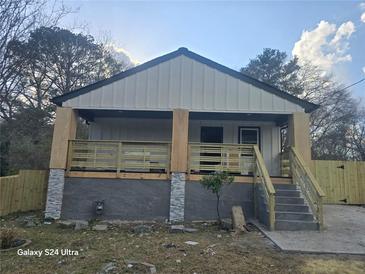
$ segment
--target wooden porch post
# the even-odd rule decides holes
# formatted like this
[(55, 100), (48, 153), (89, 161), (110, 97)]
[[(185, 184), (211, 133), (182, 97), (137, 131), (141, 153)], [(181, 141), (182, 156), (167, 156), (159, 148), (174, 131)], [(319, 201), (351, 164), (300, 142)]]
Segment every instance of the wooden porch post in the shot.
[(76, 135), (77, 119), (77, 115), (76, 111), (71, 108), (61, 107), (57, 107), (56, 114), (51, 151), (50, 164), (50, 169), (66, 169), (67, 158), (68, 148), (68, 140), (75, 139)]
[(72, 108), (57, 107), (56, 114), (51, 151), (50, 166), (50, 170), (48, 184), (47, 198), (45, 214), (45, 218), (58, 219), (61, 217), (61, 212), (63, 195), (65, 172), (67, 165), (68, 144), (69, 140), (76, 138), (77, 114)]
[(172, 143), (171, 148), (171, 180), (170, 203), (170, 211), (169, 218), (170, 222), (184, 222), (185, 204), (185, 190), (186, 174), (188, 167), (188, 137), (189, 115), (189, 111), (182, 109), (174, 109), (173, 112)]
[(310, 168), (312, 164), (311, 155), (311, 148), (310, 133), (309, 114), (302, 112), (294, 112), (290, 117), (288, 126), (289, 134), (289, 142), (290, 146), (294, 146), (300, 153), (307, 164)]
[(173, 112), (172, 142), (171, 161), (171, 172), (177, 172), (186, 173), (188, 165), (187, 160), (188, 162), (188, 138), (189, 116), (189, 111), (184, 109), (174, 109)]

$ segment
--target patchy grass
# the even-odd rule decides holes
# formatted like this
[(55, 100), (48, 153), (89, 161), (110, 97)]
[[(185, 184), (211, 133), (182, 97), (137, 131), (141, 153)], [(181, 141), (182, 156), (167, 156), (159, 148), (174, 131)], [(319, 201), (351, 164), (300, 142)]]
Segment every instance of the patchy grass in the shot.
[[(151, 263), (155, 265), (158, 273), (319, 273), (361, 273), (365, 267), (364, 257), (356, 256), (317, 255), (281, 252), (272, 243), (256, 230), (237, 236), (227, 232), (218, 230), (214, 225), (194, 225), (200, 231), (196, 233), (171, 234), (165, 226), (153, 224), (153, 232), (144, 234), (135, 234), (131, 232), (132, 225), (125, 225), (121, 227), (112, 227), (107, 231), (94, 231), (90, 230), (76, 231), (69, 229), (61, 229), (55, 224), (26, 228), (22, 227), (14, 216), (1, 220), (1, 227), (15, 226), (15, 230), (19, 236), (32, 240), (32, 244), (24, 249), (38, 250), (53, 249), (68, 249), (78, 251), (79, 256), (63, 256), (59, 255), (35, 257), (19, 256), (16, 251), (1, 252), (1, 273), (95, 273), (100, 270), (103, 264), (114, 261), (119, 268), (114, 273), (141, 273), (143, 268), (133, 267), (128, 269), (127, 264), (128, 260)], [(187, 245), (184, 242), (189, 240), (199, 242), (196, 246)]]

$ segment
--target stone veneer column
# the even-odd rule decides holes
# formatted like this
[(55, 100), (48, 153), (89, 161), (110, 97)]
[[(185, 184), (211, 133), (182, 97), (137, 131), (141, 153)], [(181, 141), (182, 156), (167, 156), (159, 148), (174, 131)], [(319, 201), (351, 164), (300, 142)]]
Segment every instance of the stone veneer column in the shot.
[(50, 169), (49, 175), (48, 186), (47, 198), (45, 214), (45, 218), (58, 219), (61, 217), (61, 211), (63, 195), (65, 170), (61, 169)]
[(189, 116), (189, 111), (184, 109), (174, 109), (173, 112), (172, 143), (171, 150), (171, 181), (170, 204), (170, 211), (169, 218), (170, 222), (184, 222), (185, 198), (185, 184), (187, 168), (188, 148), (188, 138)]
[(52, 143), (50, 165), (50, 170), (48, 184), (47, 201), (46, 203), (45, 218), (58, 219), (61, 217), (61, 213), (63, 194), (68, 147), (68, 141), (76, 138), (77, 113), (71, 108), (57, 107)]
[(170, 222), (183, 222), (184, 220), (185, 196), (185, 173), (179, 172), (173, 172), (171, 175), (171, 182), (170, 203), (170, 213), (169, 218)]

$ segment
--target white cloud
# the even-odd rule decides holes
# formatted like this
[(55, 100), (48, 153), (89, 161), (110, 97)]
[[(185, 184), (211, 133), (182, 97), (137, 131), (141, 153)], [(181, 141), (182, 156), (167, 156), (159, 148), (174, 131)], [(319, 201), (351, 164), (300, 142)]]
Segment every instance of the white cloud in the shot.
[(300, 40), (296, 42), (291, 53), (299, 58), (299, 62), (309, 62), (328, 72), (332, 71), (334, 65), (338, 63), (352, 61), (352, 56), (348, 54), (349, 44), (349, 40), (353, 32), (355, 32), (355, 26), (351, 21), (341, 24), (337, 29), (337, 26), (326, 21), (321, 21), (316, 28), (310, 31), (305, 30), (302, 34)]
[(362, 69), (362, 70), (365, 75), (365, 65)]
[(139, 63), (139, 61), (133, 58), (132, 57), (130, 53), (128, 51), (121, 47), (119, 47), (112, 43), (108, 43), (110, 44), (107, 44), (107, 48), (109, 49), (112, 54), (114, 58), (125, 63), (129, 66), (133, 66)]
[(365, 12), (363, 13), (362, 14), (360, 18), (363, 23), (365, 23)]

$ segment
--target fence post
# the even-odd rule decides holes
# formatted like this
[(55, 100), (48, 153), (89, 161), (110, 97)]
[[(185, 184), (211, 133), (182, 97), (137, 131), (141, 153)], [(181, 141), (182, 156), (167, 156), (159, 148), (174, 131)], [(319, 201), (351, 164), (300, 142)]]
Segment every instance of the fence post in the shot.
[(121, 168), (122, 154), (122, 142), (119, 142), (118, 145), (117, 160), (117, 175), (121, 174), (120, 173)]

